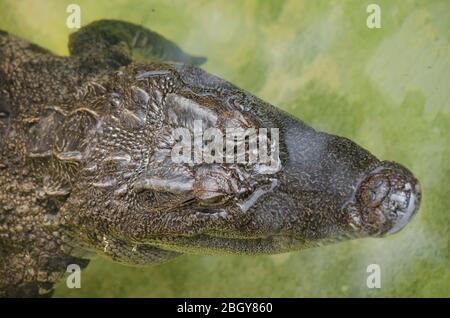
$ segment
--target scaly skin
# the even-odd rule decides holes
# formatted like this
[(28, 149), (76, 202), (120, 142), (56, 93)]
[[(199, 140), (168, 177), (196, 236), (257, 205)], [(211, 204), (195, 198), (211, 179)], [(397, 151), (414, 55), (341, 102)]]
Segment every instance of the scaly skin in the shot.
[[(396, 163), (381, 161), (348, 139), (319, 132), (237, 87), (194, 66), (203, 62), (203, 58), (189, 56), (160, 36), (139, 26), (119, 21), (100, 21), (88, 25), (72, 35), (69, 44), (71, 57), (60, 57), (4, 32), (0, 32), (0, 296), (46, 296), (70, 264), (86, 265), (88, 252), (97, 252), (122, 263), (143, 265), (160, 263), (184, 253), (214, 254), (219, 253), (259, 254), (291, 251), (349, 238), (381, 236), (399, 231), (419, 209), (420, 193), (418, 182), (408, 170)], [(192, 164), (176, 163), (171, 160), (170, 152), (176, 142), (171, 136), (173, 129), (183, 127), (193, 131), (194, 120), (202, 120), (205, 128), (214, 127), (224, 132), (226, 127), (253, 128), (279, 128), (280, 150), (276, 168), (267, 175), (258, 164)]]

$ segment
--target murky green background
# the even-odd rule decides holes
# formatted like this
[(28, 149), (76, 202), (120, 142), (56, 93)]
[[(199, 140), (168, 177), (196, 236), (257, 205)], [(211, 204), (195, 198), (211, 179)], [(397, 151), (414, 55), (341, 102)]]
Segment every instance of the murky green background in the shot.
[[(226, 79), (299, 117), (316, 128), (352, 139), (381, 158), (400, 162), (412, 170), (422, 183), (423, 199), (420, 213), (401, 233), (385, 239), (366, 239), (341, 243), (321, 248), (274, 256), (247, 257), (185, 256), (162, 266), (146, 268), (127, 267), (102, 259), (95, 259), (82, 274), (82, 289), (70, 291), (62, 281), (55, 290), (58, 297), (140, 296), (147, 297), (184, 296), (255, 296), (259, 297), (350, 296), (450, 296), (450, 89), (450, 4), (449, 0), (437, 1), (376, 0), (368, 1), (205, 1), (0, 1), (0, 27), (61, 54), (67, 54), (67, 38), (70, 31), (65, 25), (67, 4), (76, 2), (81, 5), (82, 25), (101, 18), (115, 18), (142, 24), (175, 41), (187, 51), (209, 57), (205, 69)], [(382, 29), (366, 28), (366, 6), (374, 1), (382, 8)], [(367, 266), (372, 263), (381, 264), (381, 289), (371, 290), (366, 287)]]

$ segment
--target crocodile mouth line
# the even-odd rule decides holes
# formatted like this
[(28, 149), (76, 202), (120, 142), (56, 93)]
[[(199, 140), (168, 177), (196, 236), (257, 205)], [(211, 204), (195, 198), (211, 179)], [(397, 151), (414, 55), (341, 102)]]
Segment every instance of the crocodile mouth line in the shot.
[(235, 254), (249, 255), (262, 254), (276, 254), (325, 245), (338, 243), (346, 240), (359, 238), (362, 236), (355, 233), (351, 234), (342, 234), (332, 238), (313, 240), (302, 238), (289, 234), (272, 234), (265, 236), (242, 237), (224, 236), (201, 233), (203, 234), (189, 235), (159, 236), (152, 237), (143, 244), (154, 246), (165, 250), (169, 250), (182, 253), (195, 254), (208, 254), (212, 255)]
[(296, 249), (299, 249), (315, 245), (308, 243), (304, 240), (290, 235), (271, 235), (264, 237), (247, 237), (249, 238), (215, 236), (208, 234), (199, 234), (192, 236), (181, 236), (181, 235), (169, 237), (165, 236), (160, 236), (152, 238), (146, 241), (145, 244), (157, 247), (165, 250), (169, 250), (182, 253), (195, 254), (208, 254), (212, 255), (231, 254), (253, 255), (256, 254), (274, 254), (286, 252)]

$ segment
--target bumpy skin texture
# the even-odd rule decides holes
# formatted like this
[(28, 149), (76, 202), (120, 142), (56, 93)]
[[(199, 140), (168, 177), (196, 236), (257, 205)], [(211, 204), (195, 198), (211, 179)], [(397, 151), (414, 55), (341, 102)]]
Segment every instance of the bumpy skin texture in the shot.
[[(153, 32), (126, 22), (105, 20), (92, 23), (72, 35), (69, 44), (71, 57), (60, 57), (5, 32), (0, 35), (0, 296), (48, 296), (51, 292), (52, 284), (60, 278), (69, 264), (87, 265), (88, 252), (97, 252), (121, 263), (141, 265), (157, 264), (186, 253), (232, 253), (249, 254), (285, 252), (349, 238), (384, 235), (398, 231), (411, 219), (419, 206), (420, 192), (418, 182), (407, 169), (395, 163), (381, 161), (348, 139), (319, 132), (227, 82), (195, 67), (205, 59), (184, 54), (176, 45)], [(280, 142), (276, 168), (268, 173), (259, 164), (231, 163), (189, 164), (172, 162), (170, 154), (177, 141), (171, 135), (175, 128), (183, 127), (193, 131), (195, 120), (202, 120), (204, 128), (214, 127), (224, 132), (226, 128), (279, 128)]]

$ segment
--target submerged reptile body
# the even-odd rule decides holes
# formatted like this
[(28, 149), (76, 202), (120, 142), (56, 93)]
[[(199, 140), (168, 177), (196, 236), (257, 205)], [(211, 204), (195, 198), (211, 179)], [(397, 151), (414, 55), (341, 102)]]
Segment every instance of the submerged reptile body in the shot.
[[(5, 32), (0, 34), (0, 296), (28, 296), (49, 295), (54, 284), (71, 264), (86, 266), (89, 252), (97, 252), (122, 263), (142, 265), (160, 263), (185, 253), (232, 253), (251, 254), (284, 252), (344, 239), (368, 236), (380, 236), (398, 231), (408, 222), (417, 209), (420, 198), (418, 182), (408, 170), (395, 163), (381, 161), (348, 139), (319, 132), (231, 84), (196, 67), (205, 59), (187, 55), (166, 39), (139, 26), (119, 21), (98, 21), (70, 36), (70, 57), (58, 56)], [(249, 128), (280, 128), (280, 150), (277, 169), (269, 174), (263, 173), (257, 164), (181, 164), (171, 161), (170, 152), (176, 142), (171, 135), (174, 129), (181, 127), (193, 130), (195, 120), (202, 120), (205, 128), (214, 127), (223, 132), (226, 127)], [(141, 63), (133, 62), (138, 55)]]

